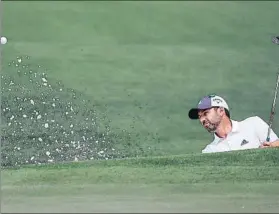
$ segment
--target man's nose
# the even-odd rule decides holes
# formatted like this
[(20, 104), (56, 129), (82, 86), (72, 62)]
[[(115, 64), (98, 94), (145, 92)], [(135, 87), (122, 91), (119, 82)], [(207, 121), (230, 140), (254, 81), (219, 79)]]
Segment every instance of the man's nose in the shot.
[(202, 125), (203, 123), (204, 125), (205, 119), (204, 117), (200, 117), (199, 119)]

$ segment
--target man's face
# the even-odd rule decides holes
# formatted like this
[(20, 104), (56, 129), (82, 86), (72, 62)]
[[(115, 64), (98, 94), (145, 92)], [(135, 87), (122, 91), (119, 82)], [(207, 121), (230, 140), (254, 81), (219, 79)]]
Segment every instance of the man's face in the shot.
[(205, 110), (200, 110), (199, 113), (199, 119), (201, 123), (206, 130), (211, 133), (215, 132), (221, 121), (223, 114), (224, 116), (224, 111), (219, 108), (213, 108)]

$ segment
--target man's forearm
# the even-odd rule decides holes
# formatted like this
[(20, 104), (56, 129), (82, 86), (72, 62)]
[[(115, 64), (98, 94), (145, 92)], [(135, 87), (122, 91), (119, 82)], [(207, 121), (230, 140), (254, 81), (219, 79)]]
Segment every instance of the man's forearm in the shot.
[(260, 148), (275, 147), (279, 147), (279, 139), (276, 140), (272, 142), (264, 142), (260, 147)]
[(277, 139), (277, 140), (270, 143), (270, 147), (279, 147), (279, 139)]

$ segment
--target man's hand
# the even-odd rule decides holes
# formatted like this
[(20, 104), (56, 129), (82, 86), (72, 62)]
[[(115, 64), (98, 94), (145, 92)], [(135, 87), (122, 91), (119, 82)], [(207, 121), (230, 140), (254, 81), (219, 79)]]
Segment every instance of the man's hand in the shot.
[(279, 139), (273, 142), (265, 142), (259, 147), (262, 148), (275, 147), (279, 147)]

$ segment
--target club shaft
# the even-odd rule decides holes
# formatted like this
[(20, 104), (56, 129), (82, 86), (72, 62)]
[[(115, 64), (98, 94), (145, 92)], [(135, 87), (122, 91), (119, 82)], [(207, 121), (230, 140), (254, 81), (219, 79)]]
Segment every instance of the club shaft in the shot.
[(271, 130), (274, 117), (275, 113), (275, 109), (277, 96), (278, 92), (279, 78), (279, 72), (277, 75), (276, 87), (275, 88), (274, 97), (273, 101), (270, 115), (269, 124), (268, 130), (267, 137), (266, 141), (269, 142), (270, 140), (270, 134)]

